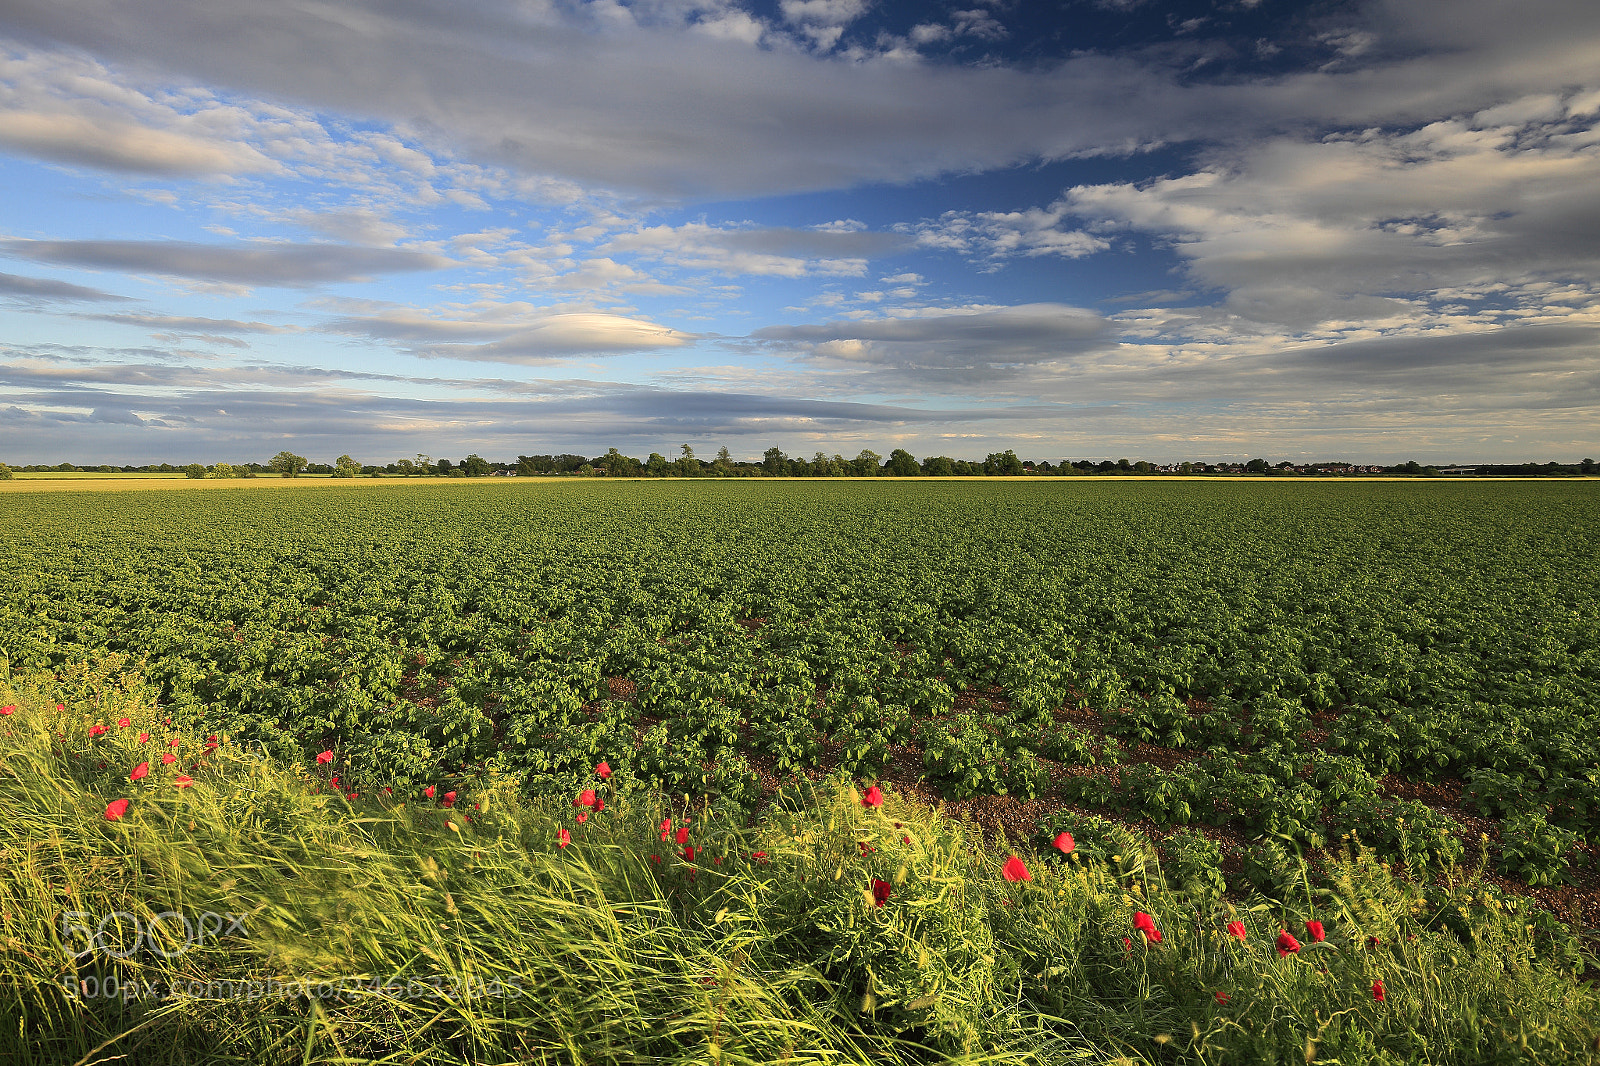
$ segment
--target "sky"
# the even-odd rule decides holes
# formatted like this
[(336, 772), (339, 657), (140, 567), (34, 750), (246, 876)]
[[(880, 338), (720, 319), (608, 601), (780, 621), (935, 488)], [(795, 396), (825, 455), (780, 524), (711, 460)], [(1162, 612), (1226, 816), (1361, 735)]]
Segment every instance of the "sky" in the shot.
[(1600, 5), (1591, 0), (1302, 2), (1283, 0), (923, 0), (6, 0), (0, 7), (0, 461), (24, 463), (262, 462), (285, 448), (317, 461), (605, 452), (757, 456), (878, 451), (974, 458), (1009, 448), (1030, 459), (1540, 462), (1600, 455)]

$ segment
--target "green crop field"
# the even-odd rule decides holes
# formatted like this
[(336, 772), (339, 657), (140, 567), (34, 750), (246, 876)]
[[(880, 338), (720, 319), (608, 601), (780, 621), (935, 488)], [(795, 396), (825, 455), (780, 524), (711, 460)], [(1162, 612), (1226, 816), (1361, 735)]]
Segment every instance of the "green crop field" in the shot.
[[(87, 723), (103, 712), (104, 663), (137, 663), (162, 720), (272, 762), (337, 776), (356, 808), (390, 791), (510, 789), (530, 805), (587, 788), (600, 761), (614, 769), (613, 787), (753, 826), (779, 784), (832, 773), (908, 796), (947, 800), (991, 831), (991, 845), (1043, 862), (1059, 832), (1073, 834), (1077, 867), (1126, 890), (1175, 893), (1198, 923), (1235, 906), (1310, 910), (1347, 854), (1365, 853), (1400, 876), (1417, 929), (1471, 947), (1482, 924), (1524, 909), (1530, 950), (1570, 976), (1585, 967), (1581, 938), (1600, 924), (1595, 892), (1600, 779), (1600, 495), (1592, 483), (921, 482), (594, 481), (322, 485), (315, 491), (45, 492), (0, 495), (0, 651), (15, 686), (50, 693)], [(1380, 1042), (1339, 1061), (1479, 1061)], [(87, 791), (117, 789), (116, 765), (77, 777)], [(1161, 1057), (1166, 1042), (1116, 1053)]]

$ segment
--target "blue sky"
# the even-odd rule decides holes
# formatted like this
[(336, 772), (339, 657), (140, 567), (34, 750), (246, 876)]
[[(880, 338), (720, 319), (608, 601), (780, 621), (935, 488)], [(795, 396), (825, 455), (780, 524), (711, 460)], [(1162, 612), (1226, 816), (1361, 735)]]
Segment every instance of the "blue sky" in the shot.
[(857, 452), (974, 457), (1011, 447), (1028, 458), (1514, 461), (1580, 458), (1600, 449), (1600, 9), (1591, 3), (1068, 0), (1062, 3), (670, 0), (332, 1), (294, 5), (218, 0), (11, 0), (0, 13), (0, 460), (28, 462), (261, 461), (285, 447), (318, 460), (622, 451)]

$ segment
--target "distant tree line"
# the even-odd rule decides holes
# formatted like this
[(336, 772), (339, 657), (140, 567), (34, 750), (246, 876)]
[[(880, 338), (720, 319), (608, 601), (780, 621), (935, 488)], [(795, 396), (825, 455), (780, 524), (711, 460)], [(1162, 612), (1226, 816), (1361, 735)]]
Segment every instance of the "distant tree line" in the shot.
[(1485, 464), (1433, 466), (1410, 462), (1386, 466), (1334, 461), (1299, 463), (1253, 459), (1243, 463), (1191, 461), (1163, 464), (1127, 460), (1032, 460), (1019, 458), (1012, 449), (990, 454), (980, 461), (937, 456), (919, 460), (903, 449), (894, 449), (887, 458), (865, 448), (853, 458), (818, 451), (809, 459), (789, 456), (777, 447), (768, 448), (760, 461), (734, 460), (725, 446), (711, 460), (699, 459), (690, 444), (682, 444), (675, 459), (653, 452), (643, 461), (611, 448), (603, 455), (592, 457), (571, 453), (518, 456), (515, 462), (489, 461), (473, 453), (458, 461), (421, 454), (382, 465), (363, 464), (346, 453), (330, 465), (309, 462), (306, 458), (284, 450), (266, 463), (171, 464), (78, 466), (71, 463), (10, 467), (0, 462), (0, 480), (11, 478), (14, 472), (182, 473), (191, 478), (248, 478), (266, 475), (294, 478), (303, 474), (342, 478), (367, 477), (601, 476), (624, 477), (849, 477), (1089, 475), (1121, 476), (1204, 475), (1309, 476), (1405, 476), (1428, 477), (1501, 476), (1600, 476), (1594, 459), (1585, 458), (1576, 463)]

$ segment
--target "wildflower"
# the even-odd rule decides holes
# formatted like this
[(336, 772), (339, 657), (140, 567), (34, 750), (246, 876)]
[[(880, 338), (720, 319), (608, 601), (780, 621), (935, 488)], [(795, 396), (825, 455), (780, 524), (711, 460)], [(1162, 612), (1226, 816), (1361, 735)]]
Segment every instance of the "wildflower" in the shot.
[(423, 791), (424, 798), (434, 799), (436, 786), (430, 784)]
[(97, 723), (89, 729), (89, 735), (91, 738), (100, 736), (104, 734), (108, 731), (106, 726)]
[(1075, 842), (1071, 832), (1061, 832), (1054, 838), (1053, 845), (1064, 855), (1072, 853), (1075, 849)]
[(1131, 953), (1131, 937), (1124, 937), (1123, 942), (1125, 954), (1127, 953)]
[(208, 736), (204, 746), (207, 751), (214, 750), (218, 745), (218, 738), (214, 735)]
[[(131, 726), (131, 719), (125, 716), (118, 719), (117, 724), (118, 728), (127, 728)], [(58, 704), (57, 709), (62, 710), (64, 709), (63, 705)]]
[(597, 796), (593, 809), (597, 814), (604, 810), (605, 804), (603, 798)]
[(1022, 860), (1013, 854), (1008, 859), (1002, 869), (1003, 875), (1008, 882), (1031, 881), (1031, 875)]
[(441, 802), (444, 807), (449, 808), (453, 808), (457, 795), (456, 791), (448, 791), (444, 796)]
[(883, 805), (883, 795), (878, 786), (873, 785), (866, 790), (862, 800), (864, 806), (878, 808)]
[(331, 762), (333, 758), (333, 754), (331, 750), (326, 750), (317, 754), (316, 761), (318, 765), (322, 765)]
[(557, 841), (559, 847), (564, 848), (570, 843), (571, 836), (569, 830), (563, 827), (559, 831)]
[(161, 755), (161, 761), (163, 765), (170, 765), (175, 762), (177, 758), (175, 754), (168, 752)]
[(65, 710), (64, 704), (58, 703), (55, 708), (57, 712), (61, 712)]
[(652, 863), (659, 863), (661, 860), (659, 855), (652, 854), (649, 858)]
[(180, 739), (175, 737), (168, 741), (168, 747), (176, 747), (180, 745)]
[(191, 778), (185, 775), (179, 775), (173, 782), (175, 787), (181, 789), (190, 787), (193, 783)]
[(1243, 923), (1236, 920), (1227, 924), (1226, 929), (1228, 934), (1234, 937), (1241, 942), (1244, 942), (1246, 938), (1246, 931)]
[(125, 798), (115, 800), (108, 804), (105, 810), (105, 818), (109, 821), (114, 821), (120, 819), (126, 811), (129, 805), (129, 800)]
[(1307, 921), (1305, 925), (1308, 933), (1314, 942), (1325, 942), (1325, 934), (1323, 924), (1318, 921)]
[(891, 885), (887, 882), (874, 878), (871, 883), (871, 890), (875, 906), (881, 908), (890, 897), (892, 892)]
[(1230, 1001), (1231, 997), (1230, 995), (1219, 990), (1213, 993), (1218, 1005), (1225, 1005)]
[(1162, 935), (1155, 925), (1153, 918), (1145, 912), (1136, 912), (1134, 918), (1134, 925), (1149, 941), (1160, 943)]
[(1380, 938), (1376, 935), (1368, 935), (1367, 942), (1368, 947), (1377, 947), (1381, 943)]
[(392, 795), (393, 791), (392, 787), (384, 787), (383, 791), (385, 795)]
[(1378, 1002), (1384, 1002), (1386, 995), (1383, 980), (1379, 979), (1374, 981), (1371, 989), (1371, 993), (1374, 1000)]
[(582, 824), (586, 822), (588, 818), (588, 812), (581, 812), (576, 815), (575, 821), (579, 824)]
[(138, 781), (145, 777), (149, 771), (149, 762), (142, 762), (129, 773), (129, 781)]
[(696, 854), (696, 849), (691, 845), (689, 845), (684, 848), (683, 855), (684, 861), (693, 862)]
[(1280, 957), (1285, 957), (1290, 954), (1299, 952), (1301, 946), (1297, 940), (1285, 930), (1281, 930), (1276, 942), (1276, 947)]
[(680, 845), (684, 844), (688, 841), (689, 829), (685, 826), (679, 828), (676, 832), (675, 837), (675, 841)]
[(0, 716), (9, 716), (15, 713), (15, 705), (7, 705), (0, 708)]
[(767, 853), (763, 851), (757, 851), (752, 853), (751, 858), (764, 863), (768, 861)]
[(663, 820), (660, 827), (660, 840), (664, 842), (669, 838), (672, 830), (672, 821), (670, 817)]
[(912, 843), (912, 838), (908, 835), (904, 835), (902, 838), (904, 844), (909, 845)]
[(138, 736), (138, 743), (143, 744), (148, 743), (151, 735), (147, 732), (141, 732)]
[(597, 797), (595, 791), (591, 789), (586, 789), (581, 792), (574, 802), (575, 806), (593, 807)]
[(351, 792), (346, 794), (346, 800), (354, 800), (359, 798), (359, 793), (355, 792)]
[(595, 773), (603, 780), (608, 780), (612, 774), (612, 770), (606, 761), (601, 761), (595, 768)]

